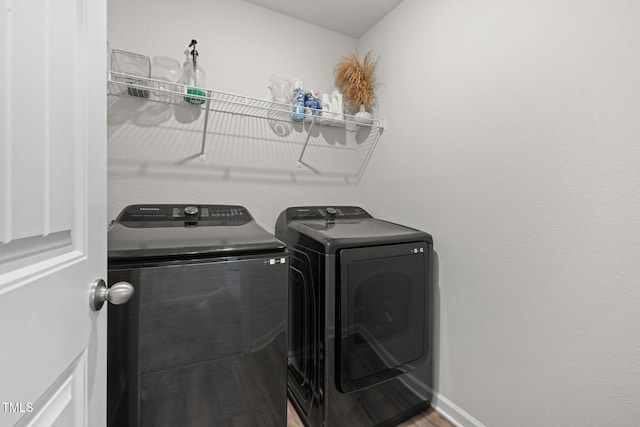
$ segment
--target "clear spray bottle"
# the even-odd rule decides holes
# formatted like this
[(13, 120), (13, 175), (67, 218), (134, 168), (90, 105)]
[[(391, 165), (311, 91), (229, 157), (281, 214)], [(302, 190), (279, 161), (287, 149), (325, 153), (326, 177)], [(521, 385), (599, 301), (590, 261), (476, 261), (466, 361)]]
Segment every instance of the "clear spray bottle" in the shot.
[(193, 39), (188, 47), (193, 49), (190, 53), (190, 61), (185, 65), (180, 82), (186, 86), (186, 94), (195, 96), (185, 96), (184, 99), (187, 103), (197, 105), (205, 103), (206, 91), (202, 89), (206, 88), (206, 75), (198, 63), (198, 58), (199, 54), (196, 49), (197, 41)]

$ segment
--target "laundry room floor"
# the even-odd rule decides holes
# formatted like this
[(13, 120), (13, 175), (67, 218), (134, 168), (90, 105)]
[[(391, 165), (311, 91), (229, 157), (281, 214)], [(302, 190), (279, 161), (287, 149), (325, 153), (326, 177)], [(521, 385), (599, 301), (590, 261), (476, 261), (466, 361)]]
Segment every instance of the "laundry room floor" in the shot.
[[(433, 408), (430, 408), (422, 413), (399, 425), (398, 427), (456, 427), (454, 425), (440, 414)], [(288, 402), (287, 413), (287, 427), (304, 427), (304, 423), (300, 419), (290, 402)]]

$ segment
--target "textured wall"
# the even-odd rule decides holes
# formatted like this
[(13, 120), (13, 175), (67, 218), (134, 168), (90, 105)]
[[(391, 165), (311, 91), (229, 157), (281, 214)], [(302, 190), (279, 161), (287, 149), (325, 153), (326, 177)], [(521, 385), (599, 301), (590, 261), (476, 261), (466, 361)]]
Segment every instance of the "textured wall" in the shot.
[(498, 1), (406, 0), (359, 41), (361, 50), (375, 49), (380, 59), (380, 110), (389, 125), (360, 186), (362, 200), (379, 215), (432, 232), (439, 261), (439, 335), (438, 388), (443, 398), (439, 405), (468, 426), (478, 422), (488, 426), (566, 426), (637, 425), (640, 415), (640, 262), (640, 16), (640, 4), (636, 1)]

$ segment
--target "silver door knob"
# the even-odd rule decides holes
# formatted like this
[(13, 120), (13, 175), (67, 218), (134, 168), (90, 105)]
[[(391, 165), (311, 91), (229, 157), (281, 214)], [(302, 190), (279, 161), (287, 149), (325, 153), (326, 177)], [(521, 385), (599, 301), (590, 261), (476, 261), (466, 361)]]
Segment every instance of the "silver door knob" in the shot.
[(97, 311), (101, 309), (105, 301), (109, 301), (113, 304), (118, 305), (127, 302), (131, 298), (134, 293), (134, 288), (129, 282), (117, 282), (108, 289), (103, 279), (99, 279), (94, 282), (91, 293), (90, 300), (90, 306), (92, 310)]

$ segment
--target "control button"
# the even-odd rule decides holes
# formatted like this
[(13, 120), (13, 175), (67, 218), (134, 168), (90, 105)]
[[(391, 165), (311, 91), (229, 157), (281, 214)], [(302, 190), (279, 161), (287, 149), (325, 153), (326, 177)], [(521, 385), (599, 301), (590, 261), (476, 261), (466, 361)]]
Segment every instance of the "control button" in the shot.
[(201, 217), (209, 217), (209, 209), (205, 207), (201, 208)]
[(173, 208), (172, 211), (172, 216), (175, 218), (180, 218), (181, 216), (181, 210), (178, 208)]
[(326, 219), (327, 224), (331, 224), (335, 223), (335, 219), (337, 212), (337, 211), (335, 208), (331, 207), (327, 207), (326, 210), (326, 212), (328, 216)]
[(188, 206), (184, 208), (184, 211), (185, 217), (190, 218), (195, 218), (197, 215), (199, 211), (197, 207), (193, 206)]

